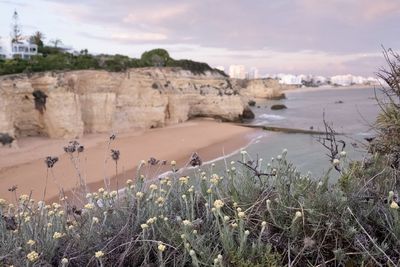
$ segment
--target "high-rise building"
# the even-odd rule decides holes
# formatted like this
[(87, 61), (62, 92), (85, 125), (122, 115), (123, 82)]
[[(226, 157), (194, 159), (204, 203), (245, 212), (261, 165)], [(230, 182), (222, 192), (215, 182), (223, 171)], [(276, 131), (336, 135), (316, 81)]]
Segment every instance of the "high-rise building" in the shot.
[(229, 75), (231, 78), (244, 79), (246, 78), (246, 74), (244, 65), (230, 65), (229, 70)]
[(253, 67), (252, 67), (249, 72), (248, 74), (248, 78), (251, 79), (255, 79), (259, 78), (259, 72), (257, 68)]

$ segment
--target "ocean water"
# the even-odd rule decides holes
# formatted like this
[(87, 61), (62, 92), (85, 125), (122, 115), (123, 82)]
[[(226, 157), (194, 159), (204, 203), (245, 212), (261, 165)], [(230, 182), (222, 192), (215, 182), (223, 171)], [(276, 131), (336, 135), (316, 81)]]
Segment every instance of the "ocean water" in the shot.
[[(355, 88), (351, 89), (325, 89), (305, 91), (299, 90), (294, 92), (286, 93), (287, 99), (281, 100), (270, 100), (258, 101), (252, 109), (256, 116), (252, 124), (308, 129), (312, 126), (314, 130), (323, 130), (323, 115), (325, 112), (325, 120), (332, 125), (335, 131), (345, 134), (337, 137), (346, 142), (347, 158), (351, 160), (362, 159), (366, 154), (364, 138), (375, 135), (372, 126), (379, 112), (379, 107), (374, 97), (374, 88)], [(283, 149), (288, 149), (287, 158), (303, 173), (311, 172), (315, 176), (321, 176), (330, 168), (331, 164), (327, 155), (328, 151), (318, 142), (318, 136), (303, 134), (290, 134), (265, 131), (262, 136), (253, 142), (246, 150), (253, 158), (263, 158), (263, 162), (268, 162), (271, 158), (281, 154)], [(271, 110), (270, 107), (274, 104), (284, 104), (288, 108), (283, 110)], [(240, 155), (237, 154), (228, 158), (227, 162), (240, 159)]]

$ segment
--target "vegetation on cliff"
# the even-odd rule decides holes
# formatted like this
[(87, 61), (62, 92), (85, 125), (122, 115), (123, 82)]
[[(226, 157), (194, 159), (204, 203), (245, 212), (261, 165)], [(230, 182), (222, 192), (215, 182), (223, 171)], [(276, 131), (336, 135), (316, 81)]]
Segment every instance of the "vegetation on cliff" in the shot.
[(144, 52), (140, 59), (132, 58), (122, 55), (91, 55), (87, 50), (83, 50), (76, 54), (64, 52), (56, 47), (51, 47), (45, 46), (40, 48), (41, 55), (34, 56), (28, 60), (18, 58), (8, 59), (0, 59), (0, 75), (20, 73), (28, 73), (45, 71), (66, 70), (99, 69), (116, 72), (124, 71), (129, 68), (154, 67), (180, 67), (183, 69), (191, 71), (196, 74), (204, 74), (206, 71), (215, 72), (225, 76), (227, 75), (219, 70), (211, 68), (208, 64), (189, 60), (176, 60), (170, 57), (167, 51), (163, 49), (156, 49)]

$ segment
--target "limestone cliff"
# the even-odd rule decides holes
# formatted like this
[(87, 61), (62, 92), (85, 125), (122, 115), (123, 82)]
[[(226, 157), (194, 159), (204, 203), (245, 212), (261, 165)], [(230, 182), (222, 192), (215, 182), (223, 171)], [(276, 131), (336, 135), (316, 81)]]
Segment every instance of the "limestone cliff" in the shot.
[(55, 138), (72, 138), (87, 133), (114, 131), (122, 131), (134, 128), (143, 128), (160, 127), (185, 121), (191, 118), (201, 116), (213, 117), (228, 121), (240, 120), (246, 107), (247, 98), (271, 97), (277, 94), (276, 87), (271, 81), (265, 80), (244, 81), (228, 79), (219, 74), (209, 72), (203, 75), (195, 75), (188, 71), (175, 68), (141, 68), (118, 73), (94, 70), (37, 73), (30, 75), (21, 74), (4, 76), (0, 77), (0, 133), (8, 133), (15, 137), (40, 135)]

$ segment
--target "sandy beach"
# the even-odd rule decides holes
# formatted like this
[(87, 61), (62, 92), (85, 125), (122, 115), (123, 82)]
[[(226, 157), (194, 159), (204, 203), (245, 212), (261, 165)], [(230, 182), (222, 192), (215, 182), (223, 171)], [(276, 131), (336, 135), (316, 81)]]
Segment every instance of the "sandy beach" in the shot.
[[(193, 152), (197, 152), (203, 161), (208, 161), (231, 153), (245, 146), (258, 135), (260, 131), (227, 123), (222, 123), (206, 119), (192, 121), (168, 127), (117, 134), (117, 138), (109, 144), (109, 134), (96, 134), (86, 135), (77, 141), (85, 147), (84, 152), (79, 155), (74, 164), (69, 155), (62, 148), (67, 145), (69, 140), (65, 140), (42, 138), (26, 138), (19, 140), (19, 148), (0, 148), (0, 197), (13, 202), (14, 196), (9, 190), (12, 186), (17, 185), (17, 194), (31, 194), (35, 200), (44, 199), (48, 200), (57, 198), (61, 189), (67, 192), (72, 190), (79, 182), (77, 169), (91, 191), (104, 186), (104, 178), (111, 178), (111, 188), (116, 190), (118, 181), (118, 188), (122, 187), (127, 179), (135, 179), (137, 165), (143, 160), (147, 160), (151, 157), (161, 160), (165, 160), (169, 163), (162, 170), (158, 167), (146, 167), (147, 173), (154, 178), (168, 167), (171, 160), (176, 160), (178, 169), (184, 166)], [(49, 172), (44, 160), (48, 156), (55, 156), (60, 159)], [(110, 149), (117, 149), (121, 152), (117, 170), (114, 162), (111, 158)], [(47, 174), (48, 174), (46, 196), (43, 197)], [(118, 171), (117, 180), (115, 177), (116, 171)]]

